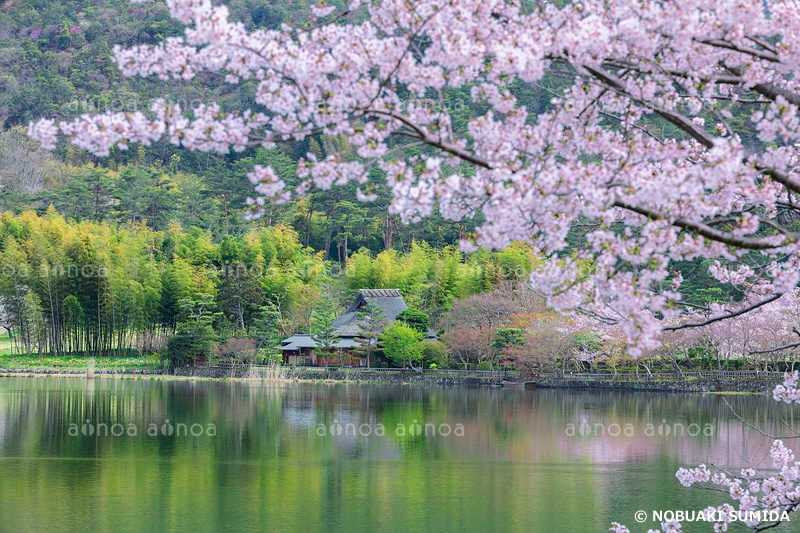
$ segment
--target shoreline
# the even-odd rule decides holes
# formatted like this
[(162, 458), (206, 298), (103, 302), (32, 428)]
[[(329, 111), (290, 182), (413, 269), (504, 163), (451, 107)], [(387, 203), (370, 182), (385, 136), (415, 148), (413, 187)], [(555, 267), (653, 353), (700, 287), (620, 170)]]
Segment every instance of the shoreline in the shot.
[(576, 379), (568, 377), (522, 377), (512, 380), (497, 376), (465, 375), (461, 376), (449, 374), (396, 372), (367, 370), (357, 371), (347, 370), (310, 371), (295, 367), (279, 367), (257, 371), (250, 368), (185, 367), (166, 372), (160, 369), (97, 369), (90, 371), (86, 369), (52, 368), (0, 368), (0, 377), (60, 377), (189, 380), (218, 381), (258, 381), (282, 383), (336, 383), (433, 385), (506, 388), (523, 390), (548, 389), (661, 392), (724, 394), (768, 394), (780, 381), (779, 377), (773, 376), (721, 379), (698, 378), (642, 380), (618, 375), (605, 379), (595, 376), (591, 379)]
[(142, 379), (220, 381), (243, 381), (285, 383), (342, 383), (365, 384), (412, 384), (481, 387), (503, 387), (503, 382), (495, 378), (421, 375), (381, 372), (342, 372), (338, 371), (322, 372), (299, 371), (292, 369), (269, 372), (253, 372), (248, 369), (229, 369), (186, 367), (167, 372), (157, 369), (116, 370), (104, 369), (90, 372), (85, 369), (51, 369), (34, 368), (8, 369), (0, 368), (0, 377), (69, 377), (89, 379), (99, 378)]
[(552, 388), (576, 390), (621, 391), (662, 392), (716, 394), (769, 394), (783, 380), (775, 378), (721, 379), (673, 380), (655, 381), (619, 380), (620, 379), (587, 381), (581, 380), (572, 380), (564, 378), (546, 378), (536, 382), (536, 387), (544, 389)]

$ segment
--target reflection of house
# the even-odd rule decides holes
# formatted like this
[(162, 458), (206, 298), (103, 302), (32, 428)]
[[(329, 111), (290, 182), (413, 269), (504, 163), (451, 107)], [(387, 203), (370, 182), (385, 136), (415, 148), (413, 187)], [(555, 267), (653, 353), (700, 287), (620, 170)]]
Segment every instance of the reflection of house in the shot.
[[(358, 314), (369, 304), (374, 304), (382, 309), (388, 327), (400, 313), (408, 308), (398, 289), (361, 289), (350, 307), (333, 322), (337, 338), (335, 353), (327, 357), (318, 356), (313, 350), (318, 346), (311, 334), (297, 334), (282, 341), (280, 348), (284, 356), (284, 361), (289, 364), (322, 366), (326, 364), (341, 364), (355, 366), (367, 366), (366, 356), (356, 350), (363, 346), (363, 341), (360, 337), (361, 331)], [(427, 335), (429, 339), (435, 338), (435, 334), (430, 330)]]

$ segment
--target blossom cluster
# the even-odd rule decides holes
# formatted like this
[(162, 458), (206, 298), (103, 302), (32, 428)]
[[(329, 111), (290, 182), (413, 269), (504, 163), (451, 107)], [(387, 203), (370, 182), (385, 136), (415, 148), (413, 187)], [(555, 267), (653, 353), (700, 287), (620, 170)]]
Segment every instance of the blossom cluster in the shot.
[(718, 304), (711, 304), (709, 313), (690, 312), (670, 322), (669, 326), (680, 326), (688, 323), (698, 325), (670, 332), (662, 336), (662, 346), (655, 353), (667, 354), (696, 346), (709, 346), (722, 360), (737, 359), (749, 359), (756, 364), (762, 361), (776, 361), (784, 357), (793, 350), (800, 348), (800, 335), (797, 330), (800, 325), (800, 291), (795, 289), (783, 294), (778, 298), (750, 311), (722, 320), (706, 323), (709, 315), (718, 317), (737, 313), (747, 308), (748, 303)]
[(773, 398), (777, 401), (789, 404), (800, 404), (800, 390), (797, 386), (800, 379), (800, 375), (797, 370), (788, 375), (783, 384), (777, 386), (773, 391)]

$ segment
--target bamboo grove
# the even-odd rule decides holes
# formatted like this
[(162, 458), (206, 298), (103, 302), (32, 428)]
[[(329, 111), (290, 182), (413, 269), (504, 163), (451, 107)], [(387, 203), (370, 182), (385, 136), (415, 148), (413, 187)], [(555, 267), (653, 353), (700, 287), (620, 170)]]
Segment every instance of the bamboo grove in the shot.
[(454, 247), (436, 249), (416, 241), (407, 253), (388, 250), (375, 255), (364, 249), (353, 253), (345, 264), (323, 260), (324, 254), (302, 244), (296, 231), (286, 226), (257, 227), (240, 236), (227, 236), (215, 242), (209, 230), (173, 225), (159, 232), (142, 223), (115, 224), (110, 222), (68, 221), (51, 206), (42, 216), (31, 211), (0, 214), (0, 325), (9, 332), (14, 352), (57, 355), (72, 354), (100, 355), (159, 352), (182, 321), (192, 320), (199, 305), (203, 305), (218, 339), (252, 336), (265, 315), (259, 311), (267, 304), (277, 310), (272, 326), (281, 334), (310, 331), (314, 306), (325, 296), (344, 304), (356, 289), (367, 287), (399, 287), (411, 305), (439, 315), (454, 299), (485, 291), (505, 280), (522, 280), (533, 265), (531, 250), (519, 245), (499, 253), (481, 251), (466, 258)]

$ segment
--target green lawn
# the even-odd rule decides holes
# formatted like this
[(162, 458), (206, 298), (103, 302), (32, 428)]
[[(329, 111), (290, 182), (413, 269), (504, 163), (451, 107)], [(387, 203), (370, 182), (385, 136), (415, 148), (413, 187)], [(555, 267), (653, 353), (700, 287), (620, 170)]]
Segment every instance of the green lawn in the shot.
[[(45, 356), (41, 357), (34, 355), (11, 355), (6, 353), (0, 355), (0, 368), (10, 369), (52, 368), (75, 369), (87, 369), (91, 358), (80, 356), (63, 356), (59, 357)], [(94, 359), (96, 370), (120, 370), (124, 368), (128, 370), (157, 369), (162, 366), (158, 356), (151, 355), (139, 357), (99, 357)]]
[[(0, 368), (9, 369), (48, 368), (86, 369), (89, 364), (90, 358), (85, 356), (62, 356), (58, 357), (31, 355), (13, 355), (11, 349), (11, 342), (8, 335), (5, 331), (0, 337)], [(146, 355), (142, 356), (122, 357), (102, 357), (94, 358), (96, 370), (141, 369), (156, 369), (161, 367), (161, 362), (158, 355)]]
[(0, 356), (10, 354), (11, 352), (11, 342), (9, 337), (7, 333), (2, 333), (4, 334), (0, 334)]

